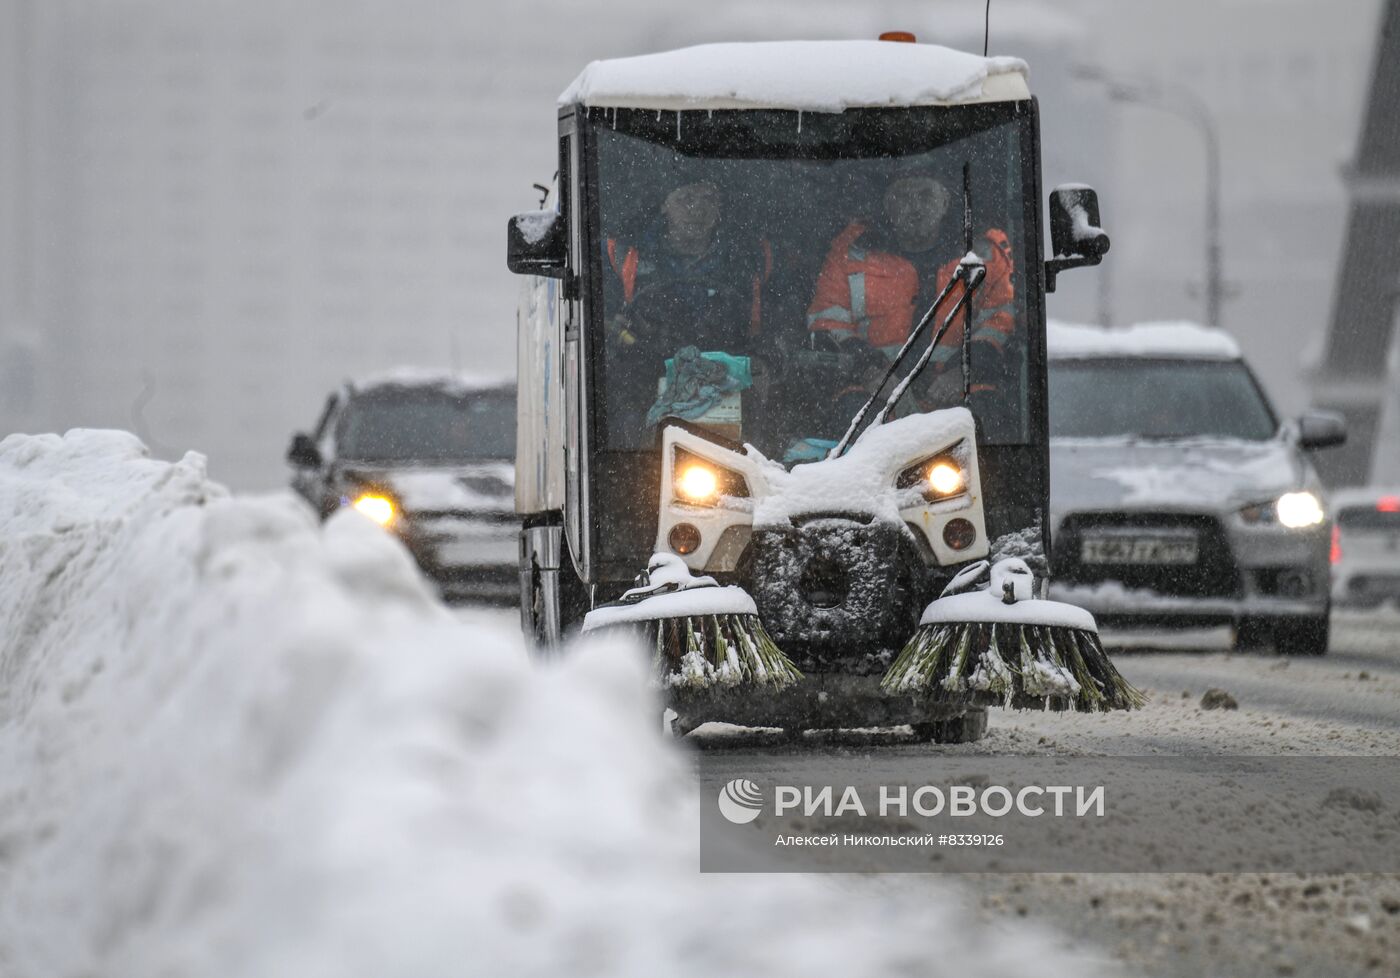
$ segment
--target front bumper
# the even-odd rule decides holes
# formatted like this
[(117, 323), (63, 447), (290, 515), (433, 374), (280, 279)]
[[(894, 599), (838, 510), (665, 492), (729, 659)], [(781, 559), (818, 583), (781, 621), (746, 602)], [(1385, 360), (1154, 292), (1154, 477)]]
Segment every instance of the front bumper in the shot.
[[(1200, 627), (1238, 623), (1244, 619), (1316, 617), (1327, 614), (1331, 592), (1330, 525), (1295, 531), (1276, 526), (1252, 527), (1241, 525), (1233, 514), (1115, 512), (1069, 514), (1056, 535), (1050, 597), (1090, 610), (1100, 625), (1111, 627), (1155, 626)], [(1119, 532), (1150, 534), (1191, 528), (1198, 534), (1199, 555), (1195, 564), (1167, 567), (1144, 565), (1094, 565), (1081, 562), (1079, 548), (1083, 533), (1106, 527)]]
[(1329, 604), (1325, 595), (1300, 599), (1292, 599), (1258, 595), (1246, 595), (1232, 598), (1167, 595), (1148, 590), (1126, 588), (1116, 582), (1079, 586), (1051, 581), (1050, 598), (1089, 610), (1100, 627), (1206, 627), (1238, 623), (1242, 620), (1255, 618), (1314, 617), (1326, 614)]
[(515, 520), (469, 514), (435, 514), (429, 517), (409, 517), (398, 531), (426, 576), (437, 585), (444, 599), (449, 602), (480, 600), (514, 603), (519, 597), (518, 564), (518, 525)]

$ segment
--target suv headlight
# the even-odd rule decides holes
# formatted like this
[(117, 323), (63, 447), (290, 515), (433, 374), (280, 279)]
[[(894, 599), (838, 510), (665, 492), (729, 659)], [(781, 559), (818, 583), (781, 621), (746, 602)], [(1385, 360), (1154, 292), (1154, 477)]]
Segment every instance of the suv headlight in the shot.
[(1325, 520), (1325, 512), (1318, 497), (1311, 492), (1301, 491), (1284, 494), (1276, 501), (1275, 508), (1279, 522), (1286, 527), (1297, 529), (1319, 525)]
[(398, 509), (390, 498), (382, 494), (368, 492), (357, 495), (350, 504), (356, 511), (366, 516), (381, 526), (388, 526), (394, 519)]
[(1325, 509), (1316, 494), (1308, 491), (1298, 491), (1284, 494), (1275, 500), (1245, 507), (1240, 512), (1241, 519), (1248, 525), (1280, 525), (1292, 529), (1300, 529), (1320, 525), (1326, 518)]

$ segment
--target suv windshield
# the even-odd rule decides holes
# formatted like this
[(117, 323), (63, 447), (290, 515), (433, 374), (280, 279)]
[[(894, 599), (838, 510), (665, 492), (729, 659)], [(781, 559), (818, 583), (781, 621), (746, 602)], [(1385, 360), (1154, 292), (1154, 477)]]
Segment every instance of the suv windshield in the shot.
[[(973, 404), (987, 442), (1020, 443), (1027, 440), (1025, 168), (1020, 146), (1030, 117), (1013, 102), (972, 106), (810, 113), (772, 110), (668, 113), (592, 108), (600, 237), (594, 244), (603, 284), (602, 308), (592, 312), (599, 436), (607, 449), (651, 449), (663, 418), (682, 419), (790, 463), (820, 456), (840, 436), (860, 404), (872, 393), (892, 357), (969, 249), (963, 207), (971, 203), (971, 246), (988, 262), (988, 275), (973, 299), (972, 386), (986, 401)], [(929, 368), (903, 398), (895, 415), (962, 403), (961, 313)]]
[(502, 390), (461, 393), (439, 388), (384, 387), (355, 395), (342, 417), (337, 439), (339, 457), (363, 462), (439, 464), (492, 460), (510, 460), (515, 453), (515, 392)]
[(1242, 362), (1126, 359), (1096, 359), (1092, 360), (1051, 360), (1049, 374), (1049, 410), (1052, 437), (1070, 438), (1135, 437), (1149, 439), (1175, 439), (1211, 436), (1249, 440), (1268, 440), (1277, 432), (1277, 422), (1253, 376)]

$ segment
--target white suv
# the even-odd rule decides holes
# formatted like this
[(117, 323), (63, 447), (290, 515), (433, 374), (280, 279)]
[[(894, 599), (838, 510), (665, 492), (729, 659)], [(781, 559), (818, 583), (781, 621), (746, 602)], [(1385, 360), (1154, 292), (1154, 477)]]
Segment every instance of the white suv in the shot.
[(518, 522), (514, 510), (515, 386), (507, 382), (481, 383), (443, 374), (403, 370), (345, 385), (330, 395), (314, 431), (295, 435), (288, 453), (293, 487), (325, 517), (343, 506), (352, 506), (402, 539), (421, 567), (449, 601), (475, 599), (514, 600), (518, 593)]
[(1279, 419), (1229, 334), (1189, 324), (1154, 324), (1112, 330), (1051, 324), (1048, 337), (1051, 444), (1052, 595), (1090, 610), (1103, 625), (1128, 627), (1234, 625), (1239, 647), (1273, 644), (1281, 653), (1325, 654), (1329, 636), (1329, 551), (1331, 523), (1321, 485), (1307, 453), (1343, 442), (1346, 430), (1339, 416), (1310, 411), (1295, 421)]
[(1374, 609), (1388, 600), (1400, 610), (1400, 489), (1353, 488), (1336, 491), (1332, 497), (1335, 524), (1332, 549), (1334, 603), (1339, 606)]

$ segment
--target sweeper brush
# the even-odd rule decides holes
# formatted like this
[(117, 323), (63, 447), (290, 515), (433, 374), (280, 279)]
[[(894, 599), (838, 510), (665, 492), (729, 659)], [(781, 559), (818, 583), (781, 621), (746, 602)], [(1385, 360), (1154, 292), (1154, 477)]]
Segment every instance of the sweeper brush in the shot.
[(984, 561), (965, 569), (925, 611), (919, 627), (881, 681), (882, 688), (891, 693), (926, 691), (937, 701), (1027, 709), (1102, 711), (1142, 707), (1145, 697), (1122, 677), (1102, 647), (1093, 617), (1078, 607), (1032, 598), (1033, 580), (1029, 568), (1020, 559), (1007, 559), (991, 567)]
[(678, 556), (656, 553), (636, 586), (614, 604), (595, 609), (585, 618), (584, 631), (632, 635), (651, 649), (654, 678), (662, 688), (703, 688), (758, 685), (782, 689), (803, 676), (766, 633), (750, 596), (739, 586), (720, 587), (711, 577), (693, 577)]

